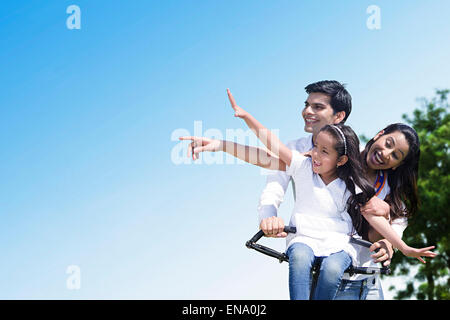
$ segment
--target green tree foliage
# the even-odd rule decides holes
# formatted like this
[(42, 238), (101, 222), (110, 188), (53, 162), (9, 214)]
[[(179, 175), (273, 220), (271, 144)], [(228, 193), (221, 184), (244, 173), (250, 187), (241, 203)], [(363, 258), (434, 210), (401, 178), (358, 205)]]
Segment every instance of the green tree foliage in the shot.
[(399, 253), (395, 254), (392, 262), (393, 276), (400, 275), (409, 275), (411, 269), (417, 270), (411, 266), (418, 266), (418, 271), (415, 275), (410, 277), (406, 284), (406, 289), (397, 291), (395, 299), (407, 299), (413, 297), (432, 300), (439, 299), (450, 300), (450, 279), (449, 275), (450, 263), (449, 221), (450, 211), (450, 156), (449, 152), (450, 132), (450, 119), (448, 97), (450, 90), (436, 90), (436, 96), (430, 100), (422, 98), (423, 108), (414, 110), (412, 118), (404, 114), (402, 118), (417, 131), (420, 139), (421, 147), (418, 188), (421, 205), (417, 214), (409, 220), (409, 224), (404, 234), (404, 241), (413, 247), (420, 247), (436, 245), (438, 256), (433, 259), (426, 258), (427, 264), (422, 264), (416, 259), (408, 258)]

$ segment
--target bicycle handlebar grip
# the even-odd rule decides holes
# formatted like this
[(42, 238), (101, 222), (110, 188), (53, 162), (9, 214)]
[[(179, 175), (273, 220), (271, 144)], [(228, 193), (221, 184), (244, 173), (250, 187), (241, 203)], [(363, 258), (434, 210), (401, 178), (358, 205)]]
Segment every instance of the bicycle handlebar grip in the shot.
[(289, 233), (296, 233), (296, 227), (289, 226), (285, 226), (284, 228), (284, 232)]
[(360, 239), (356, 239), (352, 237), (350, 240), (350, 242), (351, 242), (358, 245), (368, 248), (372, 245), (372, 243), (368, 241)]
[[(264, 236), (264, 232), (261, 230), (259, 230), (250, 240), (250, 242), (256, 243), (258, 240)], [(289, 226), (285, 226), (283, 231), (287, 233), (296, 233), (296, 227)]]

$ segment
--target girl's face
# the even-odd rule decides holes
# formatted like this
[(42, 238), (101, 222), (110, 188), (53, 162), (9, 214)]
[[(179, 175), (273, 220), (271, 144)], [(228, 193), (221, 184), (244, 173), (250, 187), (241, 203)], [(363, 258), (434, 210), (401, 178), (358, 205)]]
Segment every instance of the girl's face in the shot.
[(314, 143), (314, 147), (311, 153), (312, 160), (312, 164), (313, 172), (322, 175), (328, 176), (332, 176), (336, 174), (336, 170), (338, 165), (343, 165), (342, 161), (338, 161), (338, 154), (335, 148), (335, 138), (330, 134), (321, 130), (317, 136)]
[(385, 131), (381, 131), (374, 137), (375, 141), (370, 148), (366, 156), (366, 160), (368, 167), (374, 170), (384, 170), (391, 169), (395, 170), (400, 165), (407, 155), (409, 151), (409, 145), (404, 135), (399, 131), (391, 132), (393, 133), (383, 135)]

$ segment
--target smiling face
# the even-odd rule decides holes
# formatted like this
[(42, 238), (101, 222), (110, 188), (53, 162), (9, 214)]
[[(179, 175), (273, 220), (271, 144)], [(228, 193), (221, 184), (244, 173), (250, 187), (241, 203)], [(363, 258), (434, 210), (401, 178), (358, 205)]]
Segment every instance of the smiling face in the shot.
[(305, 123), (304, 129), (306, 132), (313, 133), (314, 138), (317, 135), (321, 128), (328, 124), (336, 124), (340, 122), (343, 118), (342, 113), (345, 115), (345, 111), (334, 114), (334, 111), (330, 104), (330, 97), (323, 93), (311, 92), (305, 102), (305, 106), (302, 111), (302, 115), (304, 119)]
[(335, 148), (335, 138), (329, 133), (321, 130), (318, 134), (315, 140), (314, 147), (311, 152), (312, 164), (313, 172), (319, 174), (324, 177), (332, 177), (336, 176), (337, 165), (341, 165), (342, 163), (338, 161), (338, 154)]
[(392, 133), (383, 135), (383, 130), (374, 137), (375, 140), (366, 156), (366, 161), (369, 168), (375, 170), (384, 170), (391, 169), (395, 170), (399, 166), (400, 166), (407, 155), (409, 151), (409, 145), (403, 133), (399, 131), (392, 132)]

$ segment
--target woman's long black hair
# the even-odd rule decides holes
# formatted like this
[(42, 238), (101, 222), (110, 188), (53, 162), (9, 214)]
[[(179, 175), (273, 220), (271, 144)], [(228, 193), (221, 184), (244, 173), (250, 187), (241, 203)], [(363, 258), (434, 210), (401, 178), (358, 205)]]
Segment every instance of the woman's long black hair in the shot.
[[(420, 145), (419, 138), (415, 130), (411, 127), (402, 123), (396, 123), (388, 126), (384, 129), (383, 135), (389, 134), (398, 131), (404, 135), (409, 145), (409, 150), (407, 155), (400, 165), (395, 170), (391, 169), (387, 169), (388, 178), (388, 182), (390, 189), (390, 194), (386, 197), (385, 201), (390, 204), (391, 209), (390, 211), (391, 219), (402, 217), (410, 217), (418, 211), (419, 201), (417, 183), (418, 179), (420, 152)], [(367, 155), (375, 140), (371, 139), (367, 144), (362, 154), (363, 164), (364, 168), (367, 168)], [(405, 206), (402, 205), (404, 201)]]
[[(338, 154), (338, 158), (347, 154), (348, 160), (344, 165), (337, 167), (337, 174), (345, 183), (347, 188), (351, 194), (347, 202), (347, 211), (351, 217), (354, 230), (361, 235), (365, 233), (363, 229), (364, 225), (363, 221), (365, 221), (360, 212), (359, 208), (364, 205), (368, 201), (375, 195), (375, 191), (373, 185), (367, 180), (359, 147), (359, 140), (356, 134), (349, 126), (340, 124), (336, 125), (325, 125), (320, 131), (326, 132), (332, 135), (336, 141), (335, 148)], [(362, 192), (356, 194), (355, 186), (358, 186)], [(345, 142), (339, 130), (345, 135)]]

